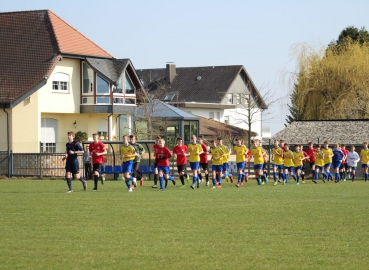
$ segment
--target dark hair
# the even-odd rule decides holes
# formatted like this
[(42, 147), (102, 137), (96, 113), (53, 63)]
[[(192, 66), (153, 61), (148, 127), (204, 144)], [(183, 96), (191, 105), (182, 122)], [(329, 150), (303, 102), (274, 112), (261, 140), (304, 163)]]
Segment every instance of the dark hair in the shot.
[(219, 141), (223, 139), (220, 137), (218, 137), (217, 140), (219, 140)]
[(177, 139), (177, 141), (182, 140), (184, 140), (180, 137), (177, 137), (176, 141)]

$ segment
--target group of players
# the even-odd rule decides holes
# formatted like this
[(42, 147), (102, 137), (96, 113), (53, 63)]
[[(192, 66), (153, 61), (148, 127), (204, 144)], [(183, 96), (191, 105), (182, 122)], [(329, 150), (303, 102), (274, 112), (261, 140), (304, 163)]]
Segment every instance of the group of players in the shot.
[[(235, 140), (235, 144), (232, 151), (224, 144), (221, 138), (210, 141), (210, 147), (206, 145), (202, 136), (198, 138), (192, 134), (191, 141), (188, 145), (183, 144), (182, 138), (178, 137), (176, 146), (171, 151), (165, 144), (165, 140), (158, 136), (154, 145), (154, 184), (151, 188), (158, 188), (159, 180), (159, 191), (163, 191), (171, 180), (175, 186), (174, 177), (170, 176), (170, 160), (173, 155), (176, 161), (178, 174), (183, 188), (187, 187), (184, 181), (189, 182), (189, 176), (186, 172), (188, 158), (192, 174), (191, 189), (199, 188), (203, 178), (201, 169), (205, 175), (206, 186), (210, 185), (210, 177), (212, 184), (212, 188), (222, 188), (222, 180), (234, 182), (233, 175), (228, 172), (228, 159), (232, 153), (236, 155), (236, 160), (238, 177), (236, 187), (242, 186), (244, 182), (248, 182), (248, 175), (245, 169), (248, 162), (253, 158), (255, 177), (258, 185), (262, 185), (268, 182), (266, 167), (268, 153), (262, 146), (260, 140), (253, 140), (251, 149), (247, 148), (239, 138)], [(329, 147), (329, 143), (325, 141), (322, 148), (319, 144), (315, 146), (310, 142), (304, 151), (301, 145), (295, 145), (295, 151), (291, 150), (289, 144), (282, 141), (274, 140), (274, 146), (271, 150), (271, 162), (273, 170), (274, 186), (279, 183), (288, 184), (289, 177), (293, 177), (297, 185), (304, 182), (305, 173), (304, 164), (309, 163), (313, 172), (313, 182), (318, 183), (321, 171), (323, 183), (332, 180), (333, 176), (330, 170), (333, 165), (335, 176), (335, 182), (344, 181), (348, 178), (354, 182), (357, 163), (361, 160), (364, 179), (368, 182), (368, 174), (369, 154), (368, 143), (364, 142), (360, 155), (355, 151), (355, 147), (351, 145), (351, 151), (346, 150), (345, 144), (335, 144), (333, 150)], [(132, 192), (137, 185), (137, 178), (141, 179), (140, 168), (140, 158), (145, 151), (143, 146), (136, 142), (134, 135), (126, 135), (122, 137), (123, 143), (120, 152), (122, 163), (122, 173), (129, 192)], [(79, 173), (79, 167), (77, 155), (85, 153), (82, 146), (74, 140), (74, 132), (68, 132), (68, 142), (66, 146), (67, 154), (62, 158), (66, 160), (66, 178), (68, 186), (68, 193), (73, 192), (72, 185), (73, 178), (81, 181), (85, 191), (87, 188), (87, 182)], [(104, 163), (104, 156), (107, 152), (104, 143), (99, 140), (98, 134), (93, 134), (93, 141), (89, 146), (93, 169), (94, 191), (97, 191), (99, 179), (104, 183), (103, 178), (100, 177), (101, 169)], [(207, 160), (211, 160), (211, 174), (210, 174)]]

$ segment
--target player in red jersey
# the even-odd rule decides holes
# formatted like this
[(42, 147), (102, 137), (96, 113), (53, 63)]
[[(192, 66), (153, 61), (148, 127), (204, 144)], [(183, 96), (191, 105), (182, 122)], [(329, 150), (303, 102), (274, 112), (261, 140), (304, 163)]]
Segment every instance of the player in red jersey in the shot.
[(341, 147), (341, 151), (344, 153), (344, 157), (342, 162), (342, 166), (340, 168), (340, 176), (341, 180), (346, 181), (346, 176), (350, 176), (349, 175), (348, 173), (347, 175), (348, 169), (347, 159), (349, 151), (346, 149), (346, 145), (345, 144), (341, 144), (340, 147)]
[(184, 188), (185, 186), (184, 178), (188, 179), (189, 176), (186, 174), (187, 158), (187, 146), (183, 144), (183, 141), (181, 137), (178, 137), (177, 140), (177, 144), (173, 149), (173, 153), (176, 158), (176, 160), (178, 172), (182, 186), (181, 188)]
[[(104, 156), (107, 152), (104, 143), (100, 142), (99, 139), (97, 132), (93, 135), (93, 141), (89, 146), (90, 152), (91, 152), (93, 168), (94, 182), (94, 187), (93, 191), (97, 191), (98, 180), (99, 178), (102, 164), (104, 164)], [(104, 183), (102, 179), (102, 184)]]
[[(172, 156), (172, 154), (169, 149), (165, 146), (165, 141), (161, 138), (158, 142), (159, 147), (156, 152), (157, 168), (159, 175), (160, 190), (158, 191), (164, 191), (164, 190), (167, 186), (169, 175), (170, 168), (169, 167), (169, 160)], [(173, 181), (174, 186), (175, 185), (175, 181)], [(165, 181), (165, 187), (164, 186), (164, 179)]]
[(200, 154), (200, 168), (198, 171), (198, 176), (200, 180), (201, 183), (202, 181), (201, 168), (203, 169), (205, 176), (206, 182), (206, 186), (209, 186), (209, 181), (208, 162), (208, 157), (209, 149), (207, 145), (204, 142), (203, 136), (199, 136), (198, 141), (200, 144), (204, 153)]
[[(250, 149), (247, 148), (247, 150), (245, 154), (245, 165), (243, 173), (241, 180), (241, 185), (243, 185), (243, 183), (245, 180), (247, 184), (248, 181), (248, 174), (247, 170), (248, 170), (246, 165), (247, 165), (251, 157), (251, 154)], [(241, 142), (244, 146), (244, 140), (241, 140)]]
[(159, 137), (158, 135), (156, 138), (156, 141), (154, 145), (153, 144), (154, 154), (154, 186), (153, 184), (152, 188), (157, 188), (158, 176), (157, 160), (156, 157), (157, 150), (161, 147), (159, 147), (159, 142), (161, 139), (160, 135)]
[(308, 158), (309, 164), (312, 172), (312, 176), (314, 180), (315, 167), (316, 155), (315, 156), (316, 150), (313, 146), (313, 143), (311, 142), (308, 143), (308, 147), (305, 151), (308, 156)]

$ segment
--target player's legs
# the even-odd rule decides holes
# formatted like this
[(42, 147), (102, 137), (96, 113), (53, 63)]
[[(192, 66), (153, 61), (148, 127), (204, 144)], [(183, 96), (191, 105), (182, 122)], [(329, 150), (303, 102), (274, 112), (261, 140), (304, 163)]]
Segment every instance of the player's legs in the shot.
[(368, 180), (368, 165), (366, 164), (362, 164), (362, 170), (364, 177), (365, 182), (369, 181)]
[(65, 178), (67, 182), (68, 189), (67, 193), (73, 192), (72, 185), (72, 175), (73, 167), (71, 161), (69, 161), (67, 160), (65, 168), (66, 170)]
[(153, 184), (152, 188), (157, 188), (158, 176), (159, 175), (157, 163), (155, 161), (154, 166), (154, 186)]
[(193, 182), (191, 186), (192, 189), (194, 189), (197, 182), (199, 188), (198, 177), (197, 173), (199, 169), (199, 162), (190, 162), (190, 166), (193, 174)]
[(101, 165), (102, 164), (93, 164), (93, 171), (94, 183), (94, 187), (93, 191), (97, 191), (98, 180), (100, 175)]

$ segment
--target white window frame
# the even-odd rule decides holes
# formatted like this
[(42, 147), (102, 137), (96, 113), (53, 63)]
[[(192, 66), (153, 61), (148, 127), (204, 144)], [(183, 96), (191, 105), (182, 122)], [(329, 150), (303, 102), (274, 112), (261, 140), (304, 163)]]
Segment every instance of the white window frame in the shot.
[[(53, 73), (51, 77), (52, 85), (52, 92), (55, 93), (69, 93), (70, 77), (69, 75), (65, 73), (57, 72), (58, 73)], [(57, 86), (58, 89), (54, 89), (54, 86)], [(62, 89), (63, 87), (64, 85), (66, 88), (67, 89)]]
[(227, 103), (229, 104), (233, 104), (233, 94), (232, 93), (228, 93), (227, 96)]

